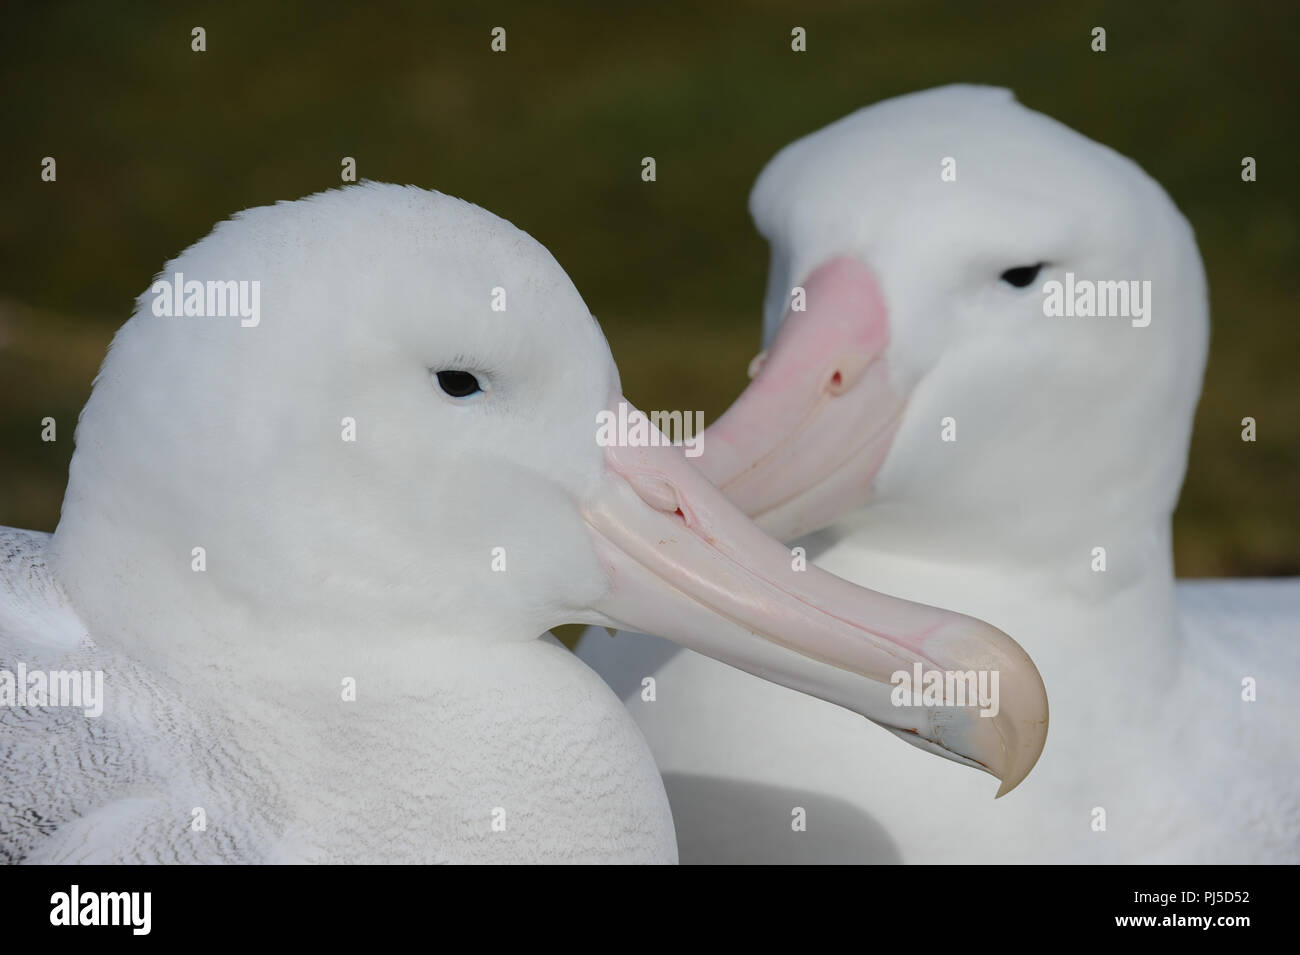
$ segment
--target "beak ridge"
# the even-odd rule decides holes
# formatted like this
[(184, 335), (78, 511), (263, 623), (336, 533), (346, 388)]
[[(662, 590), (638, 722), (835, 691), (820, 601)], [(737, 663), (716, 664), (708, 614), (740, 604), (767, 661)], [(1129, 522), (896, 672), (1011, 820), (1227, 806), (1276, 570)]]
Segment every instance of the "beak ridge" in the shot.
[[(611, 581), (609, 593), (593, 607), (588, 622), (659, 634), (741, 669), (850, 709), (890, 729), (910, 743), (997, 775), (1005, 790), (1022, 780), (1041, 750), (1047, 727), (1046, 697), (1039, 674), (1026, 653), (1006, 634), (973, 618), (865, 590), (811, 565), (765, 534), (690, 464), (679, 446), (606, 448), (606, 480), (583, 512)], [(927, 672), (993, 670), (994, 714), (981, 717), (981, 706), (899, 698), (894, 680), (916, 666)]]

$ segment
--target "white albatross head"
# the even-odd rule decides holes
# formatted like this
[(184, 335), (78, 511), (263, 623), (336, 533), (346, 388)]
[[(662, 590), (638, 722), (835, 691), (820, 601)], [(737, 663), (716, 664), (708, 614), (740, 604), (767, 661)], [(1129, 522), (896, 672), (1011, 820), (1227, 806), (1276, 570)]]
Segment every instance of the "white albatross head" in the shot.
[[(874, 515), (870, 530), (886, 547), (961, 560), (1003, 550), (1030, 564), (1055, 558), (1086, 521), (1093, 540), (1166, 526), (1183, 474), (1209, 334), (1204, 273), (1191, 229), (1160, 186), (1129, 159), (1016, 102), (1009, 90), (952, 85), (900, 97), (862, 109), (783, 148), (760, 174), (750, 198), (751, 214), (772, 250), (764, 314), (765, 343), (750, 386), (710, 429), (698, 465), (768, 532), (787, 541), (854, 513)], [(1047, 283), (1117, 282), (1099, 298), (1135, 290), (1144, 300), (1129, 302), (1130, 317), (1049, 317), (1044, 314)]]
[[(171, 654), (244, 653), (255, 632), (259, 651), (278, 661), (329, 659), (337, 646), (357, 640), (400, 661), (403, 648), (437, 639), (526, 641), (563, 622), (602, 624), (663, 634), (727, 662), (857, 711), (922, 747), (991, 772), (1010, 789), (1032, 768), (1046, 738), (1046, 698), (1037, 670), (1014, 640), (978, 620), (865, 591), (814, 568), (796, 570), (788, 550), (759, 531), (672, 447), (601, 447), (597, 416), (622, 401), (618, 375), (602, 333), (566, 274), (540, 244), (505, 221), (466, 202), (411, 187), (365, 184), (238, 214), (168, 265), (161, 278), (260, 282), (260, 322), (248, 328), (236, 317), (157, 316), (148, 292), (116, 338), (81, 419), (64, 510), (54, 545), (60, 576), (94, 633), (138, 658), (164, 663)], [(892, 706), (890, 675), (919, 663), (926, 669), (1000, 671), (1000, 711), (989, 719), (976, 708)], [(178, 602), (243, 614), (251, 629), (210, 628), (201, 648), (141, 608)], [(195, 547), (204, 547), (205, 570), (195, 573)]]

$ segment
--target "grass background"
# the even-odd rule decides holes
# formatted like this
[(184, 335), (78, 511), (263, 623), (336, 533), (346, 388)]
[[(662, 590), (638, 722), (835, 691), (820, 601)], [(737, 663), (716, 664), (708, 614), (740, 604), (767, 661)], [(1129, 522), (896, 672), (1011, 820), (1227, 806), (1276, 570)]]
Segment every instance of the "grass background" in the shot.
[[(45, 4), (6, 10), (0, 53), (0, 524), (51, 530), (57, 522), (75, 419), (112, 333), (163, 263), (238, 210), (339, 185), (340, 158), (355, 156), (360, 177), (434, 187), (488, 207), (539, 238), (569, 272), (609, 337), (630, 400), (643, 407), (700, 408), (711, 422), (738, 393), (757, 343), (767, 251), (747, 220), (746, 195), (759, 169), (781, 145), (872, 101), (951, 81), (1009, 85), (1024, 102), (1135, 158), (1167, 188), (1195, 226), (1209, 274), (1214, 331), (1186, 486), (1175, 521), (1176, 563), (1182, 576), (1300, 574), (1300, 320), (1297, 291), (1297, 5), (1288, 3), (858, 3), (803, 0), (796, 4), (649, 5), (625, 11), (594, 3), (366, 4), (228, 2), (165, 5)], [(50, 414), (60, 422), (57, 443), (40, 442), (40, 419)], [(1257, 157), (1259, 182), (1241, 183), (1240, 160)], [(489, 30), (508, 30), (508, 53), (491, 53)], [(791, 53), (790, 30), (806, 27), (809, 52)], [(657, 158), (658, 182), (640, 181), (640, 158)], [(1240, 418), (1259, 421), (1256, 444), (1240, 441)], [(57, 183), (40, 181), (41, 158), (57, 158)], [(1090, 30), (1107, 28), (1108, 52), (1090, 51)], [(193, 26), (207, 29), (207, 53), (189, 49)]]

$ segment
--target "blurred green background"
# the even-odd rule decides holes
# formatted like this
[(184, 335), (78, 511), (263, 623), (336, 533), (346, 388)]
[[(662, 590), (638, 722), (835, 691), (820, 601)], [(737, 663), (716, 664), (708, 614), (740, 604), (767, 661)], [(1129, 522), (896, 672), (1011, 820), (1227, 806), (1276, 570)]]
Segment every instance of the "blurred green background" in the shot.
[[(57, 522), (76, 417), (111, 335), (161, 265), (236, 210), (338, 186), (341, 157), (356, 157), (359, 177), (434, 187), (486, 206), (539, 238), (567, 269), (609, 337), (630, 400), (643, 407), (700, 408), (711, 422), (740, 391), (757, 343), (767, 252), (748, 221), (745, 201), (755, 175), (780, 146), (871, 101), (956, 80), (1006, 85), (1023, 101), (1134, 158), (1167, 188), (1195, 226), (1210, 278), (1213, 326), (1210, 364), (1175, 534), (1178, 572), (1184, 576), (1300, 574), (1300, 315), (1297, 305), (1296, 67), (1297, 5), (1290, 3), (806, 3), (648, 5), (638, 10), (564, 3), (462, 4), (193, 3), (157, 7), (61, 4), (6, 9), (0, 43), (3, 215), (0, 219), (0, 524), (51, 530)], [(1258, 158), (1259, 182), (1244, 185), (1238, 174), (1244, 154)], [(61, 425), (57, 444), (40, 442), (40, 419), (50, 414)], [(1248, 414), (1259, 421), (1258, 443), (1242, 444), (1239, 421)], [(1090, 30), (1099, 24), (1108, 31), (1108, 52), (1090, 52)], [(494, 25), (508, 29), (505, 55), (488, 49)], [(657, 157), (658, 182), (641, 182), (640, 159)], [(790, 52), (790, 30), (807, 29), (808, 53)], [(41, 158), (57, 158), (57, 183), (40, 181)], [(207, 53), (190, 51), (193, 26), (207, 29)]]

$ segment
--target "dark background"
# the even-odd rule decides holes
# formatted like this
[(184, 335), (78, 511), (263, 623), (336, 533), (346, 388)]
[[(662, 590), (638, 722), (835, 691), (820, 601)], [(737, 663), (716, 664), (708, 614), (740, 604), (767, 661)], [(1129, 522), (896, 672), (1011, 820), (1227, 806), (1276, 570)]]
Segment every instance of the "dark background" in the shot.
[[(161, 7), (73, 4), (8, 7), (0, 31), (0, 524), (51, 530), (56, 523), (72, 446), (70, 430), (112, 333), (162, 264), (237, 210), (338, 186), (342, 156), (356, 157), (359, 177), (432, 187), (481, 204), (536, 236), (567, 270), (607, 333), (630, 400), (643, 407), (699, 408), (712, 421), (741, 390), (757, 343), (767, 252), (748, 221), (745, 198), (757, 172), (780, 146), (874, 100), (958, 80), (1006, 85), (1025, 103), (1132, 157), (1165, 186), (1195, 226), (1211, 284), (1213, 326), (1210, 365), (1174, 536), (1180, 576), (1300, 574), (1300, 312), (1297, 308), (1297, 7), (1291, 3), (801, 3), (650, 5), (632, 12), (596, 4), (171, 4)], [(60, 422), (58, 443), (40, 442), (40, 419), (49, 414)], [(1258, 182), (1242, 183), (1239, 165), (1246, 154), (1258, 159)], [(489, 51), (493, 26), (507, 28), (507, 53)], [(1240, 441), (1241, 417), (1258, 420), (1258, 442)], [(790, 30), (807, 28), (808, 52), (790, 52)], [(1108, 52), (1090, 51), (1092, 27), (1106, 27)], [(657, 159), (658, 182), (642, 183), (640, 159)], [(57, 159), (57, 183), (41, 182), (41, 158)], [(193, 26), (207, 29), (207, 53), (190, 51)]]

